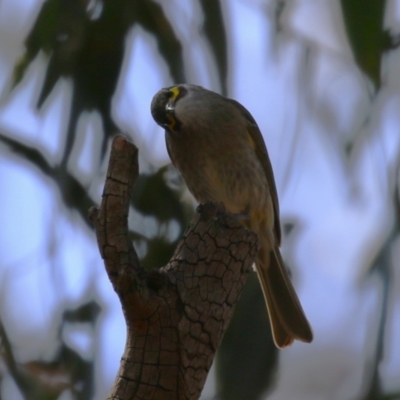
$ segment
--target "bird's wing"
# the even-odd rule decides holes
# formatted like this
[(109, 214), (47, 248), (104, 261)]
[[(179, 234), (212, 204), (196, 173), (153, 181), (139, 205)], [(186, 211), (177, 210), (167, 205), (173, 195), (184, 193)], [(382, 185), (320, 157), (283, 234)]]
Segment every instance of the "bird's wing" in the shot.
[(279, 204), (276, 186), (272, 166), (270, 161), (265, 143), (260, 130), (256, 122), (248, 110), (238, 102), (232, 99), (229, 99), (240, 111), (245, 119), (247, 124), (247, 129), (249, 136), (250, 142), (264, 170), (265, 175), (266, 175), (269, 188), (273, 203), (274, 215), (274, 232), (279, 246), (281, 242), (281, 231), (279, 213)]

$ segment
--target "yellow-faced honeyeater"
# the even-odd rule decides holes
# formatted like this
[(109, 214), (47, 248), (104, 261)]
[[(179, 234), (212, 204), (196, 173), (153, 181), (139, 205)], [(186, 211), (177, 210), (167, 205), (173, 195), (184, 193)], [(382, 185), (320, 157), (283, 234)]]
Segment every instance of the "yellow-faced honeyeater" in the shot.
[(244, 225), (258, 234), (261, 247), (256, 260), (256, 269), (266, 302), (275, 343), (280, 349), (289, 345), (296, 339), (305, 342), (312, 342), (313, 336), (311, 328), (300, 303), (280, 254), (281, 233), (277, 192), (272, 167), (262, 135), (253, 117), (240, 103), (198, 86), (185, 84), (180, 84), (159, 91), (152, 100), (151, 110), (154, 120), (165, 129), (167, 148), (172, 162), (182, 175), (190, 191), (198, 202), (223, 202), (228, 212), (249, 215), (248, 220), (243, 219)]

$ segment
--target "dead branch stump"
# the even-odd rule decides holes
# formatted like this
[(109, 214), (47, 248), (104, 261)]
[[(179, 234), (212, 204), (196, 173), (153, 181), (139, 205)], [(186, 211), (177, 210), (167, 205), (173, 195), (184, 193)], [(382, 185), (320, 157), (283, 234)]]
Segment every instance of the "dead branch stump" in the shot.
[(216, 351), (232, 316), (234, 308), (255, 258), (258, 244), (256, 235), (242, 227), (237, 217), (225, 213), (223, 205), (210, 203), (199, 206), (197, 212), (168, 265), (156, 271), (147, 272), (142, 268), (128, 235), (128, 216), (130, 195), (138, 174), (137, 148), (122, 136), (116, 136), (113, 142), (102, 202), (99, 210), (91, 208), (90, 219), (95, 227), (99, 249), (111, 282), (120, 299), (127, 326), (127, 341), (119, 372), (108, 400), (118, 400), (138, 399), (145, 400), (183, 400), (199, 398)]

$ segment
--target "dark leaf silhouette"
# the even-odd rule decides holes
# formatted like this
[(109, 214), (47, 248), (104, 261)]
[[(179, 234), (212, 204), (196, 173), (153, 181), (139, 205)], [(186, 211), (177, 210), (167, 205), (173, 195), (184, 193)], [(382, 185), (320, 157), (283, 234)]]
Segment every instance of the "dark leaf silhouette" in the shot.
[[(162, 168), (153, 174), (141, 174), (136, 184), (131, 198), (132, 204), (142, 215), (154, 217), (159, 225), (159, 235), (150, 239), (144, 239), (147, 244), (147, 251), (145, 256), (141, 261), (146, 268), (150, 268), (159, 267), (165, 264), (170, 258), (176, 245), (193, 214), (192, 208), (188, 206), (184, 206), (180, 200), (180, 192), (168, 186), (167, 181), (165, 176), (169, 168), (168, 166)], [(166, 225), (174, 221), (179, 225), (179, 233), (178, 231), (172, 241), (162, 232)]]
[(386, 43), (387, 41), (387, 34), (384, 30), (383, 23), (384, 12), (386, 3), (384, 0), (341, 0), (341, 3), (345, 25), (354, 56), (359, 67), (369, 78), (373, 82), (375, 89), (379, 89), (381, 85), (381, 60), (382, 52), (387, 49)]
[(40, 151), (11, 138), (0, 133), (0, 142), (8, 146), (12, 152), (20, 156), (24, 159), (29, 161), (44, 174), (52, 179), (59, 186), (62, 198), (65, 205), (78, 211), (86, 223), (89, 224), (87, 217), (87, 212), (89, 208), (94, 202), (94, 200), (90, 199), (87, 192), (87, 188), (77, 179), (75, 177), (59, 166), (53, 166)]
[(259, 399), (261, 394), (267, 389), (272, 382), (276, 366), (278, 351), (273, 342), (264, 299), (256, 274), (250, 274), (234, 313), (233, 319), (218, 350), (217, 355), (218, 390), (219, 398), (223, 400), (240, 400), (244, 399), (253, 400)]
[(167, 185), (165, 175), (169, 167), (163, 167), (153, 174), (141, 174), (134, 189), (132, 196), (132, 204), (138, 211), (144, 215), (156, 217), (160, 222), (166, 222), (174, 218), (178, 220), (182, 224), (187, 223), (188, 219), (182, 206), (182, 203), (179, 198), (179, 193)]
[(200, 4), (203, 10), (204, 16), (203, 32), (209, 43), (218, 67), (219, 78), (222, 90), (222, 94), (227, 95), (228, 58), (227, 53), (227, 41), (221, 6), (221, 2), (218, 0), (200, 0)]
[(174, 80), (185, 81), (181, 46), (164, 14), (160, 5), (150, 0), (108, 0), (101, 3), (98, 15), (94, 15), (88, 7), (89, 1), (73, 0), (49, 0), (44, 2), (34, 25), (26, 40), (26, 53), (14, 69), (14, 85), (20, 82), (27, 68), (40, 50), (50, 55), (44, 82), (38, 101), (38, 107), (41, 107), (61, 77), (70, 77), (73, 87), (72, 102), (62, 165), (66, 166), (75, 139), (77, 122), (82, 112), (88, 110), (96, 110), (101, 114), (103, 125), (103, 135), (101, 153), (101, 159), (104, 155), (109, 138), (115, 134), (118, 130), (111, 116), (111, 102), (119, 77), (124, 54), (125, 38), (128, 29), (135, 24), (139, 24), (155, 36), (161, 53), (165, 58)]
[(64, 320), (70, 322), (92, 323), (96, 321), (101, 309), (98, 303), (94, 301), (91, 301), (75, 309), (71, 310), (66, 310), (64, 313)]
[[(69, 390), (77, 400), (89, 399), (93, 394), (94, 368), (93, 361), (84, 359), (64, 342), (61, 332), (67, 322), (68, 318), (65, 318), (67, 312), (64, 316), (58, 330), (58, 339), (60, 344), (55, 356), (51, 361), (33, 361), (22, 364), (18, 363), (14, 356), (14, 352), (6, 331), (0, 321), (0, 356), (4, 361), (8, 371), (12, 376), (15, 382), (26, 400), (35, 400), (39, 399), (48, 400), (56, 400), (65, 390)], [(81, 314), (82, 309), (92, 308), (90, 315), (85, 321), (94, 326), (97, 318), (98, 312), (93, 312), (96, 307), (99, 311), (99, 306), (92, 302), (89, 305), (81, 307), (77, 310), (68, 312), (71, 313)]]

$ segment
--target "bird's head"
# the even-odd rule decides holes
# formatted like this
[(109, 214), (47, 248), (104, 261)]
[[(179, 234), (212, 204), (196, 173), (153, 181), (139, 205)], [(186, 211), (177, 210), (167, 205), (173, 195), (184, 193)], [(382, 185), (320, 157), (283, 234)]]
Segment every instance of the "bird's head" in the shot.
[(165, 129), (169, 131), (177, 130), (180, 126), (181, 122), (177, 116), (175, 110), (177, 103), (188, 94), (189, 90), (188, 85), (181, 84), (161, 89), (155, 95), (151, 103), (151, 113), (156, 123)]

